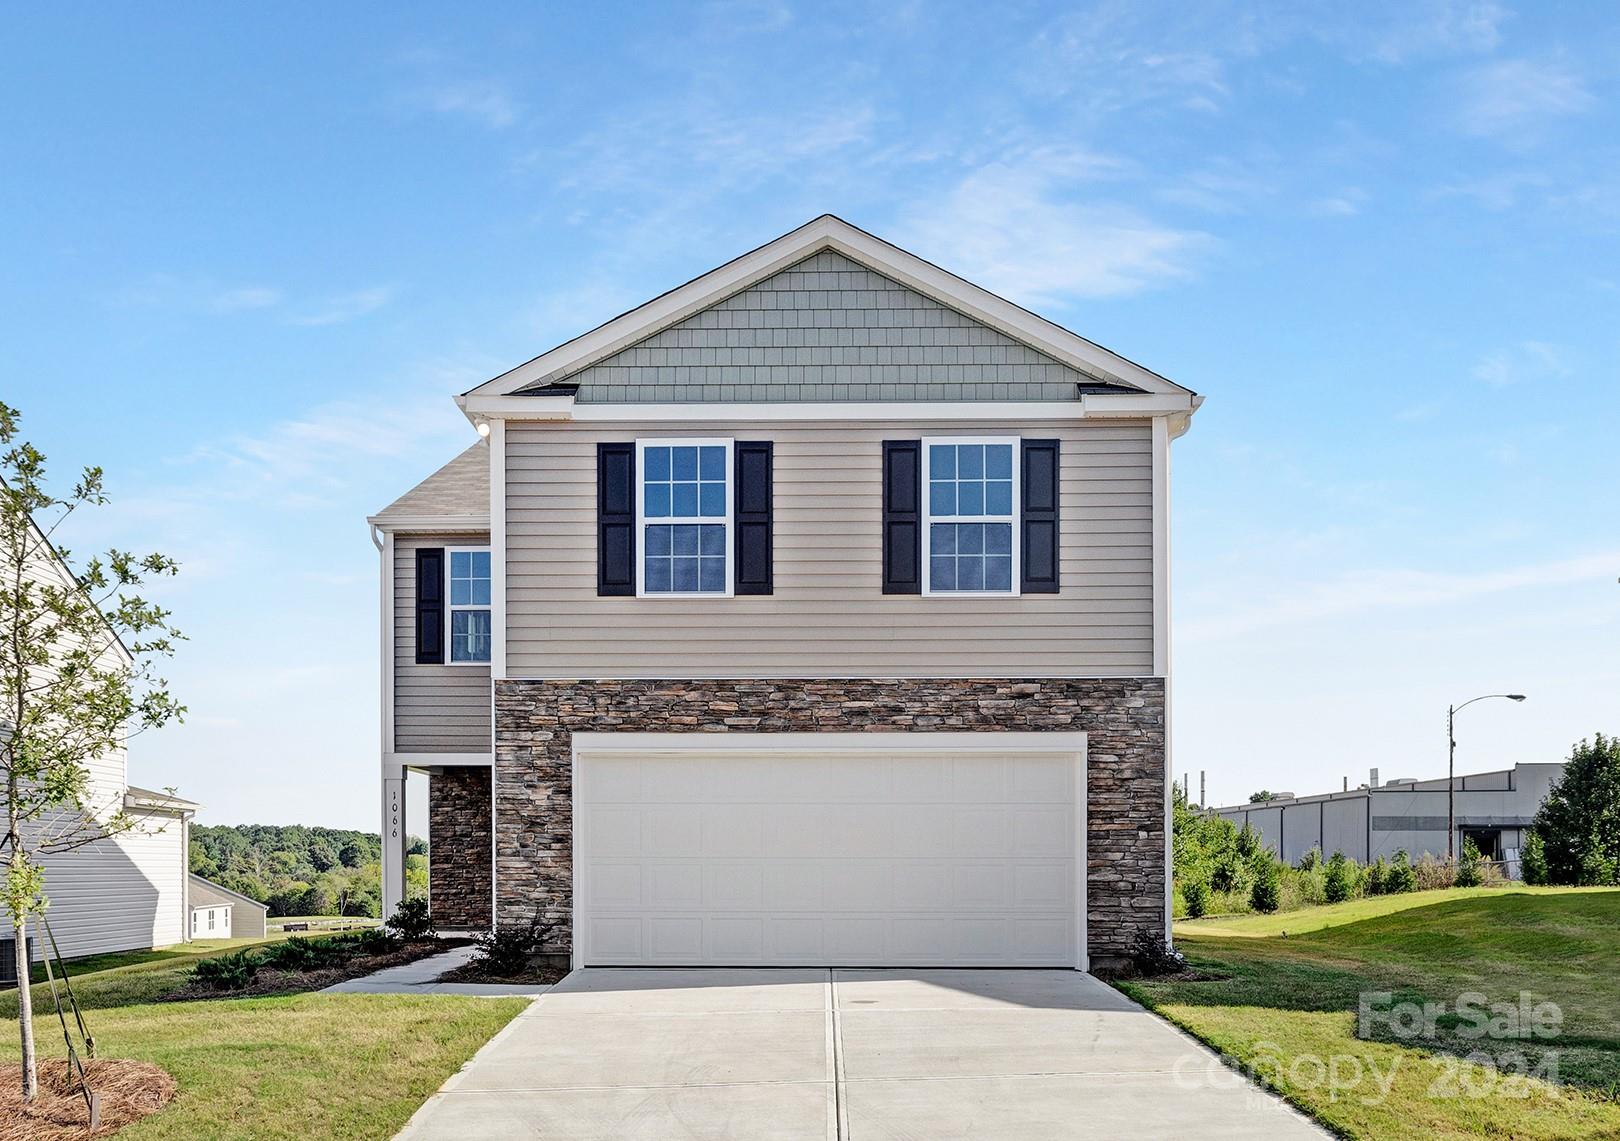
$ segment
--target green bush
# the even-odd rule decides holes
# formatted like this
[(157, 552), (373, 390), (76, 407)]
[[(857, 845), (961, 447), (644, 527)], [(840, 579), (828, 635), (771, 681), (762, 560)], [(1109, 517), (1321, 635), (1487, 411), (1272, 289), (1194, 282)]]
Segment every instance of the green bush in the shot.
[(1335, 851), (1327, 862), (1324, 877), (1324, 899), (1329, 904), (1343, 902), (1350, 898), (1354, 891), (1355, 869), (1353, 863), (1345, 858), (1342, 852)]
[(202, 960), (191, 969), (191, 977), (196, 981), (214, 990), (221, 991), (239, 990), (249, 986), (256, 976), (259, 966), (258, 960), (245, 949), (224, 955)]
[(1263, 863), (1258, 860), (1250, 896), (1250, 905), (1254, 911), (1265, 914), (1277, 912), (1281, 905), (1281, 886), (1279, 872), (1276, 863), (1267, 858)]
[(1455, 886), (1456, 868), (1451, 862), (1439, 859), (1426, 852), (1413, 867), (1414, 878), (1416, 890), (1427, 891), (1431, 890), (1448, 889)]
[(1538, 832), (1531, 830), (1525, 836), (1521, 853), (1521, 877), (1527, 885), (1546, 885), (1549, 881), (1549, 871), (1547, 863), (1544, 844)]
[(1364, 889), (1367, 895), (1372, 896), (1382, 895), (1388, 893), (1389, 866), (1384, 857), (1380, 856), (1367, 867), (1364, 879)]
[(382, 928), (370, 928), (357, 933), (353, 937), (354, 944), (362, 954), (373, 955), (387, 954), (400, 949), (404, 941)]
[(1455, 870), (1454, 883), (1455, 887), (1475, 887), (1481, 884), (1481, 853), (1472, 838), (1464, 838), (1460, 858)]
[(262, 966), (285, 971), (298, 972), (322, 969), (333, 966), (352, 956), (357, 948), (353, 940), (340, 936), (316, 940), (294, 937), (260, 949), (257, 962)]
[(1561, 776), (1555, 781), (1535, 817), (1534, 832), (1541, 840), (1542, 856), (1549, 884), (1586, 886), (1620, 884), (1620, 739), (1599, 734), (1593, 742), (1583, 740), (1574, 747)]
[(389, 933), (407, 942), (428, 939), (435, 936), (436, 929), (426, 898), (416, 897), (401, 901), (392, 916), (383, 926)]
[(1200, 880), (1195, 880), (1183, 886), (1182, 892), (1187, 916), (1191, 918), (1199, 918), (1207, 914), (1209, 899), (1209, 885)]
[(1312, 872), (1322, 863), (1320, 850), (1313, 847), (1302, 856), (1297, 866), (1298, 870), (1304, 872)]
[(1251, 860), (1260, 850), (1260, 842), (1258, 833), (1246, 822), (1236, 836), (1235, 843), (1236, 852), (1243, 860)]
[(1390, 864), (1384, 881), (1386, 894), (1400, 894), (1415, 891), (1417, 887), (1417, 877), (1406, 849), (1399, 849)]
[(1244, 862), (1236, 850), (1232, 849), (1224, 853), (1215, 861), (1210, 874), (1210, 886), (1216, 891), (1222, 893), (1238, 892), (1242, 890), (1246, 881)]

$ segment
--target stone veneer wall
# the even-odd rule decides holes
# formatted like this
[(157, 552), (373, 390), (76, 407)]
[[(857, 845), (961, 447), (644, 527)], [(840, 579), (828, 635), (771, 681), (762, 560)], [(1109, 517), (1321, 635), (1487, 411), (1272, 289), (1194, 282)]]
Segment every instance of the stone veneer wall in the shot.
[(490, 926), (492, 894), (490, 832), (490, 768), (482, 766), (447, 766), (429, 776), (428, 799), (430, 906), (436, 924), (439, 928), (485, 930)]
[(1088, 735), (1088, 933), (1094, 966), (1124, 957), (1140, 931), (1165, 932), (1165, 694), (1160, 678), (1049, 679), (707, 680), (500, 680), (495, 687), (496, 856), (499, 923), (525, 925), (538, 913), (567, 927), (572, 904), (571, 733), (576, 732), (776, 732), (1085, 731)]

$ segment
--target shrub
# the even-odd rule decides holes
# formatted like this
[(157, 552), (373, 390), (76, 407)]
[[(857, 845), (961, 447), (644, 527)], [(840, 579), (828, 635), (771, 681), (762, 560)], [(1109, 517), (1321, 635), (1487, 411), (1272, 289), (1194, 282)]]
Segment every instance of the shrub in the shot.
[(1335, 851), (1327, 862), (1324, 877), (1324, 896), (1327, 903), (1338, 903), (1346, 901), (1353, 894), (1355, 871), (1353, 864), (1345, 858), (1342, 852)]
[(390, 953), (397, 950), (402, 946), (403, 940), (380, 927), (367, 929), (355, 934), (353, 938), (354, 944), (361, 953), (369, 955), (378, 955)]
[(1365, 889), (1367, 895), (1374, 896), (1386, 894), (1388, 890), (1389, 869), (1388, 862), (1381, 856), (1366, 868)]
[(1260, 850), (1259, 834), (1246, 822), (1235, 838), (1235, 848), (1238, 855), (1245, 860), (1251, 860)]
[(332, 966), (349, 957), (354, 947), (354, 941), (340, 936), (325, 939), (313, 940), (295, 936), (261, 949), (258, 954), (258, 962), (262, 966), (285, 971), (300, 972), (321, 969)]
[(1207, 912), (1209, 900), (1209, 885), (1199, 879), (1185, 884), (1182, 890), (1187, 916), (1191, 918), (1198, 918), (1204, 916)]
[(243, 989), (253, 981), (259, 968), (258, 960), (245, 949), (224, 955), (202, 960), (192, 968), (191, 977), (196, 981), (214, 990), (223, 991)]
[(1390, 864), (1384, 881), (1386, 894), (1394, 894), (1407, 893), (1416, 890), (1417, 884), (1416, 875), (1406, 849), (1399, 849)]
[(424, 897), (407, 898), (400, 902), (393, 915), (383, 926), (389, 933), (407, 942), (433, 938), (436, 934), (436, 927), (430, 912), (428, 902)]
[(1322, 861), (1319, 849), (1313, 847), (1303, 854), (1297, 866), (1301, 872), (1313, 872)]
[(1481, 853), (1472, 838), (1464, 838), (1460, 858), (1455, 870), (1454, 885), (1458, 887), (1475, 887), (1481, 884)]
[(1229, 893), (1242, 890), (1246, 880), (1243, 862), (1235, 848), (1223, 854), (1213, 866), (1210, 877), (1210, 885), (1216, 892)]
[(1540, 839), (1549, 884), (1590, 886), (1620, 883), (1620, 739), (1599, 734), (1593, 742), (1581, 741), (1575, 746), (1560, 778), (1555, 781), (1535, 817), (1534, 831)]
[(527, 926), (499, 928), (480, 935), (475, 940), (476, 951), (473, 964), (494, 975), (508, 977), (519, 975), (527, 970), (532, 956), (544, 950), (546, 945), (554, 940), (558, 924), (541, 919), (537, 914)]
[(1546, 859), (1544, 843), (1538, 832), (1532, 830), (1526, 833), (1521, 854), (1521, 877), (1527, 885), (1546, 885), (1549, 881), (1549, 871)]
[(1133, 964), (1143, 976), (1152, 976), (1179, 973), (1188, 969), (1188, 963), (1184, 956), (1170, 945), (1161, 931), (1145, 930), (1138, 933), (1134, 940), (1131, 958)]
[(1267, 860), (1262, 863), (1258, 861), (1250, 894), (1250, 904), (1254, 911), (1265, 914), (1277, 912), (1281, 904), (1281, 886), (1278, 868), (1274, 862)]
[(1448, 861), (1441, 860), (1426, 852), (1412, 868), (1416, 890), (1426, 890), (1448, 889), (1454, 886), (1455, 878), (1455, 866)]

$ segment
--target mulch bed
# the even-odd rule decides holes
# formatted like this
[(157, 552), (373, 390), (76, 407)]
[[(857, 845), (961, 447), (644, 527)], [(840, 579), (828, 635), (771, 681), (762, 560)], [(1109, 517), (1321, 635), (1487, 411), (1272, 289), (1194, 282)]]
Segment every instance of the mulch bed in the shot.
[[(39, 1064), (40, 1091), (34, 1103), (25, 1106), (21, 1098), (20, 1081), (14, 1066), (0, 1085), (0, 1141), (76, 1141), (91, 1136), (88, 1130), (88, 1111), (76, 1080), (71, 1077), (67, 1060), (48, 1059)], [(124, 1059), (97, 1059), (85, 1063), (90, 1087), (100, 1097), (101, 1121), (93, 1136), (104, 1137), (166, 1105), (174, 1096), (177, 1082), (165, 1071), (146, 1062)]]
[(475, 961), (440, 975), (437, 981), (449, 983), (522, 984), (550, 985), (559, 981), (569, 973), (567, 969), (547, 966), (533, 966), (515, 975), (499, 975), (492, 973)]
[[(338, 966), (310, 971), (289, 971), (268, 967), (260, 967), (252, 983), (246, 987), (233, 990), (221, 990), (190, 980), (163, 997), (163, 1001), (187, 1001), (266, 996), (313, 991), (392, 967), (399, 966), (464, 945), (467, 939), (441, 939), (408, 944), (399, 950), (385, 954), (357, 956)], [(7, 1141), (1, 1134), (0, 1141)]]

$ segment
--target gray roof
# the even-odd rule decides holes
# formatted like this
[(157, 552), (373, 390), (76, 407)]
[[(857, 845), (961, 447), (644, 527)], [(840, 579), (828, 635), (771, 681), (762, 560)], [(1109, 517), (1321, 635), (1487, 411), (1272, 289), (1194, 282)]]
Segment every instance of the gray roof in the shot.
[[(578, 385), (578, 404), (871, 401), (1078, 401), (1082, 385), (1095, 386), (1096, 379), (832, 250), (825, 249), (571, 375), (551, 375), (518, 391), (534, 395), (560, 384)], [(1112, 391), (1139, 391), (1121, 386)]]
[(189, 874), (193, 898), (192, 906), (196, 907), (200, 899), (203, 906), (224, 903), (249, 906), (267, 913), (267, 906), (243, 894), (224, 887), (193, 872)]
[(387, 522), (394, 519), (445, 516), (488, 515), (490, 499), (488, 444), (481, 439), (373, 517), (374, 522)]

